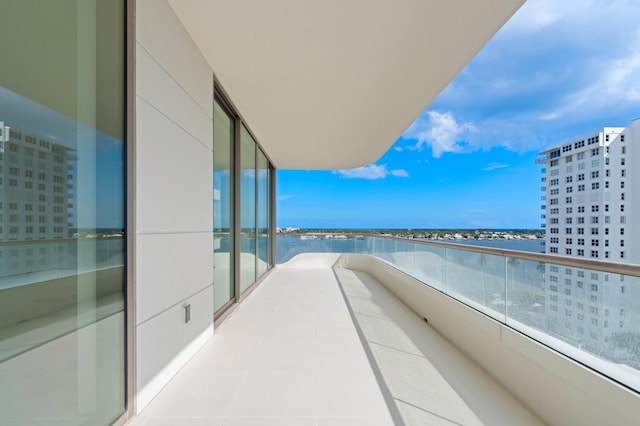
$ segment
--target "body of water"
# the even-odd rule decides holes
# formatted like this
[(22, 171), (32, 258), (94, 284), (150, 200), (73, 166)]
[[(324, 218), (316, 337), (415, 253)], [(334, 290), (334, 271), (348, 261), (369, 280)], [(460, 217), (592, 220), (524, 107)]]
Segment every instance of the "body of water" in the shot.
[[(344, 253), (367, 252), (368, 244), (367, 238), (361, 237), (350, 237), (345, 239), (325, 238), (322, 235), (315, 238), (304, 235), (277, 235), (277, 250), (276, 263), (282, 263), (286, 262), (298, 254), (303, 253)], [(466, 245), (484, 246), (493, 248), (540, 253), (544, 251), (543, 240), (441, 240), (447, 242)]]

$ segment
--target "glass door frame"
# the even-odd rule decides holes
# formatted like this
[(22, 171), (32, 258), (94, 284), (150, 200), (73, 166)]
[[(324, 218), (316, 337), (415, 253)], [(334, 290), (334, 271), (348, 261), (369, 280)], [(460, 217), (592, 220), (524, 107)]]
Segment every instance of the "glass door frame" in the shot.
[[(214, 325), (222, 321), (232, 310), (231, 308), (244, 300), (261, 282), (268, 275), (275, 265), (276, 242), (275, 233), (276, 229), (275, 198), (275, 177), (276, 169), (267, 153), (262, 147), (244, 119), (235, 106), (215, 75), (213, 79), (214, 89), (214, 100), (219, 102), (234, 119), (234, 138), (232, 150), (232, 173), (233, 209), (232, 213), (233, 227), (232, 232), (233, 246), (231, 272), (234, 285), (235, 296), (214, 313)], [(262, 275), (255, 277), (253, 283), (242, 292), (241, 287), (240, 277), (241, 231), (241, 197), (239, 193), (241, 185), (241, 136), (243, 127), (255, 143), (254, 158), (257, 162), (258, 152), (262, 153), (267, 160), (269, 185), (268, 190), (269, 216), (268, 220), (269, 234), (269, 240), (267, 244), (269, 248), (267, 271)], [(256, 247), (256, 258), (254, 267), (257, 271), (258, 221), (256, 216), (256, 233), (255, 237)], [(257, 175), (256, 177), (256, 190), (254, 208), (257, 212), (258, 206)]]
[[(231, 249), (230, 254), (230, 266), (229, 270), (230, 280), (233, 284), (233, 293), (232, 297), (216, 310), (214, 312), (214, 320), (224, 314), (229, 308), (237, 302), (237, 296), (240, 290), (236, 277), (237, 273), (235, 269), (236, 260), (234, 255), (237, 242), (235, 240), (235, 225), (238, 219), (235, 215), (238, 183), (235, 178), (236, 174), (238, 153), (236, 152), (238, 127), (237, 123), (239, 122), (237, 115), (225, 96), (218, 91), (214, 90), (213, 103), (218, 103), (231, 119), (233, 127), (233, 132), (230, 150), (230, 173), (231, 211), (229, 212), (230, 220), (229, 235)], [(215, 280), (215, 270), (214, 273), (214, 289), (216, 284)], [(214, 143), (214, 150), (213, 154), (215, 157), (215, 140)], [(215, 118), (212, 126), (215, 126)], [(215, 171), (215, 159), (214, 161), (214, 173)], [(215, 138), (215, 129), (213, 134)]]
[(125, 411), (113, 424), (117, 426), (124, 425), (134, 417), (136, 412), (136, 299), (135, 262), (136, 246), (135, 242), (136, 228), (135, 214), (136, 210), (136, 171), (135, 167), (136, 155), (136, 65), (136, 36), (135, 13), (137, 0), (125, 0), (125, 33), (124, 38), (125, 44), (125, 98), (125, 216), (125, 327)]

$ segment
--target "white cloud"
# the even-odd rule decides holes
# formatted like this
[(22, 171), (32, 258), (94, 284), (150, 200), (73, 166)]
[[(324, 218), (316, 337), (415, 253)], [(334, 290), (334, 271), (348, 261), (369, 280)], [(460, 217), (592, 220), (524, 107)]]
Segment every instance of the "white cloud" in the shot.
[(403, 138), (417, 141), (411, 149), (422, 151), (425, 145), (431, 146), (433, 157), (437, 158), (446, 152), (464, 152), (468, 151), (468, 141), (464, 139), (468, 135), (477, 131), (476, 127), (470, 122), (458, 124), (451, 112), (428, 111), (422, 115), (403, 133)]
[(526, 2), (522, 7), (509, 22), (509, 27), (519, 31), (537, 31), (548, 27), (554, 24), (563, 16), (568, 12), (567, 4), (575, 10), (576, 6), (575, 4), (572, 5), (570, 0), (563, 0), (563, 2), (559, 2), (555, 0), (539, 0)]
[[(541, 116), (542, 120), (552, 120), (563, 119), (579, 111), (583, 114), (590, 114), (595, 115), (600, 111), (604, 111), (625, 103), (636, 103), (640, 102), (640, 59), (640, 31), (628, 50), (616, 57), (612, 57), (592, 65), (591, 72), (594, 77), (590, 83), (564, 95), (556, 107)], [(628, 125), (628, 123), (610, 123), (614, 125)]]
[(333, 173), (339, 174), (340, 176), (345, 178), (364, 179), (373, 180), (385, 178), (390, 175), (398, 177), (408, 177), (409, 175), (407, 171), (403, 169), (395, 169), (391, 170), (387, 169), (386, 165), (380, 165), (372, 164), (367, 166), (351, 169), (334, 171)]
[(283, 200), (287, 200), (295, 197), (295, 195), (289, 194), (282, 194), (277, 196), (277, 200), (281, 201)]
[(498, 169), (510, 167), (506, 164), (496, 162), (492, 162), (492, 163), (487, 164), (487, 166), (480, 170), (485, 171), (490, 171)]
[(395, 169), (390, 171), (390, 174), (397, 177), (409, 177), (409, 175), (407, 171), (403, 169)]
[[(413, 149), (421, 149), (426, 145), (432, 146), (435, 157), (444, 152), (463, 152), (500, 147), (519, 152), (541, 149), (605, 126), (629, 126), (632, 119), (636, 118), (640, 109), (640, 31), (637, 24), (640, 14), (640, 0), (529, 0), (461, 73), (432, 105), (430, 110), (435, 112), (450, 111), (452, 116), (439, 121), (426, 111), (404, 135), (416, 141)], [(431, 127), (440, 129), (440, 133), (432, 132)]]

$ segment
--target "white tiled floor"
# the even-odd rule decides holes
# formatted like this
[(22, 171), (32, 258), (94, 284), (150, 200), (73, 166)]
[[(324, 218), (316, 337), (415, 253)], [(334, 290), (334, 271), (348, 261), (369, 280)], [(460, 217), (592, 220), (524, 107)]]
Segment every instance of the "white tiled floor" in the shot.
[(337, 255), (306, 255), (277, 267), (232, 315), (216, 328), (215, 335), (131, 424), (136, 425), (198, 425), (359, 426), (457, 424), (539, 424), (538, 420), (506, 391), (422, 321), (378, 283), (367, 275), (359, 272), (331, 269)]

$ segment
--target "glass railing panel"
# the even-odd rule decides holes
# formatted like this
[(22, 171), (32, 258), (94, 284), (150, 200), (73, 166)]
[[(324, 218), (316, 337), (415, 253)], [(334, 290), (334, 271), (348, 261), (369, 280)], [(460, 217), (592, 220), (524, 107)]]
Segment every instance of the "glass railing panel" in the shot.
[(354, 253), (370, 254), (372, 250), (373, 240), (371, 237), (357, 236), (354, 239)]
[(395, 244), (393, 248), (394, 251), (389, 254), (391, 261), (395, 266), (395, 267), (408, 274), (414, 276), (416, 268), (415, 255), (415, 243), (408, 241), (394, 241)]
[(414, 277), (423, 282), (443, 292), (446, 290), (446, 248), (421, 244), (415, 244), (415, 252), (416, 264)]
[[(508, 310), (507, 325), (576, 360), (636, 390), (640, 390), (640, 299), (640, 278), (632, 276), (555, 264), (521, 260), (513, 269), (514, 278), (513, 286), (508, 289)], [(541, 279), (538, 285), (533, 281), (534, 277)]]
[(447, 260), (445, 290), (447, 294), (496, 319), (504, 322), (505, 316), (505, 261), (503, 256), (481, 253), (459, 249), (447, 248)]
[(545, 264), (537, 261), (526, 260), (513, 257), (506, 257), (506, 301), (507, 323), (522, 324), (528, 327), (535, 327), (541, 330), (546, 328), (545, 289), (544, 276), (545, 268)]
[(397, 241), (393, 239), (381, 238), (376, 241), (375, 248), (376, 249), (374, 254), (381, 259), (391, 263), (395, 265), (394, 256), (396, 251), (396, 247)]
[(277, 263), (279, 264), (287, 262), (299, 254), (306, 253), (321, 253), (330, 251), (331, 247), (322, 239), (315, 235), (309, 235), (287, 234), (285, 235), (278, 235), (276, 247), (277, 253)]
[(307, 234), (279, 234), (276, 238), (276, 263), (281, 264), (287, 262), (297, 255), (304, 253), (351, 253), (372, 254), (380, 249), (383, 240), (370, 237), (366, 237), (362, 235), (351, 235), (326, 233), (326, 234), (311, 233)]

